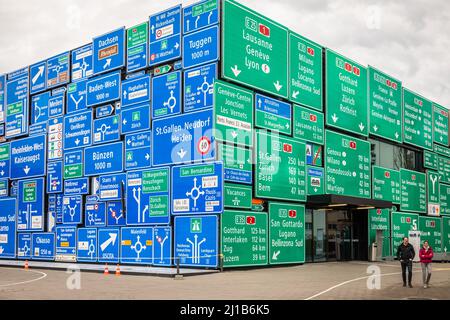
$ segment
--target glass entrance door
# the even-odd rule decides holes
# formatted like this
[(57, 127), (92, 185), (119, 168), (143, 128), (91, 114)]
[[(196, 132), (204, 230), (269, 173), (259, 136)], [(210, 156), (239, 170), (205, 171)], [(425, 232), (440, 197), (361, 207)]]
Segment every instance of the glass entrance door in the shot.
[(353, 259), (352, 248), (352, 225), (351, 214), (346, 210), (331, 210), (327, 212), (327, 230), (328, 244), (327, 261), (347, 261)]

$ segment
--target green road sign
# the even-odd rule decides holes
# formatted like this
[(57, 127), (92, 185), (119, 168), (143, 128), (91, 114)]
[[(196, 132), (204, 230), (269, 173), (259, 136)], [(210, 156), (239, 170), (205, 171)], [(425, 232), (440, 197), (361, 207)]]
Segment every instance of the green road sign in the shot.
[(8, 196), (8, 192), (9, 188), (8, 184), (9, 184), (8, 180), (0, 180), (0, 196), (4, 196), (2, 197)]
[(144, 22), (146, 23), (143, 23), (127, 29), (127, 49), (128, 49), (144, 44), (146, 44), (148, 37), (148, 22)]
[(378, 200), (383, 200), (392, 202), (397, 204), (401, 202), (400, 174), (399, 171), (385, 168), (377, 166), (372, 166), (372, 191), (373, 193), (372, 198)]
[(401, 211), (419, 212), (424, 213), (427, 211), (426, 186), (426, 175), (422, 173), (405, 169), (400, 169), (401, 191), (401, 206), (400, 204)]
[(322, 47), (293, 32), (289, 32), (289, 99), (294, 102), (317, 110), (322, 111), (323, 109), (322, 89), (323, 85), (322, 74)]
[(23, 202), (36, 202), (37, 196), (37, 182), (34, 180), (29, 182), (24, 183), (23, 192)]
[(403, 118), (404, 128), (403, 132), (404, 138), (404, 142), (424, 149), (433, 150), (432, 114), (432, 105), (430, 101), (407, 89), (403, 88)]
[(306, 155), (306, 151), (305, 144), (290, 138), (283, 137), (275, 133), (266, 133), (260, 130), (256, 130), (256, 172), (255, 195), (262, 198), (293, 201), (306, 201), (306, 167), (305, 163)]
[(240, 211), (231, 211), (225, 210), (221, 216), (221, 251), (223, 255), (224, 267), (239, 267), (246, 266), (267, 265), (268, 261), (267, 256), (268, 234), (268, 228), (267, 213), (263, 213)]
[(427, 192), (428, 212), (427, 210), (428, 215), (436, 216), (440, 216), (440, 196), (439, 191), (440, 193), (439, 182), (439, 174), (435, 171), (427, 170)]
[(447, 156), (445, 157), (450, 157), (450, 148), (445, 147), (437, 144), (434, 144), (434, 152), (440, 155)]
[(433, 112), (434, 118), (433, 124), (434, 142), (447, 146), (448, 146), (449, 142), (449, 113), (447, 109), (437, 104), (433, 103)]
[[(10, 145), (8, 144), (4, 144), (0, 145), (0, 161), (4, 161), (9, 159), (10, 157)], [(3, 171), (6, 168), (2, 168)]]
[(390, 218), (389, 220), (390, 214), (390, 209), (371, 209), (368, 213), (368, 226), (369, 234), (368, 232), (369, 240), (369, 248), (372, 243), (376, 241), (376, 236), (377, 230), (383, 230), (383, 240), (382, 257), (391, 256), (390, 245)]
[(236, 208), (251, 209), (252, 205), (252, 187), (238, 184), (226, 183), (224, 185), (224, 206), (228, 208)]
[(440, 182), (445, 183), (450, 183), (450, 158), (438, 155), (437, 157), (438, 161), (438, 171), (440, 179)]
[(368, 115), (367, 92), (367, 69), (363, 66), (328, 49), (326, 51), (326, 104), (327, 108), (326, 117), (326, 124), (335, 127), (354, 133), (367, 136), (368, 132)]
[(288, 94), (288, 29), (281, 25), (241, 5), (234, 1), (224, 0), (222, 14), (222, 74), (223, 78), (243, 84), (276, 95), (287, 98)]
[(424, 167), (430, 169), (438, 170), (438, 157), (436, 153), (425, 150), (424, 151), (424, 160), (423, 158), (424, 163)]
[[(142, 173), (142, 192), (145, 194), (159, 193), (163, 192), (167, 192), (169, 187), (169, 168), (163, 168), (159, 169), (143, 170)], [(169, 211), (169, 200), (167, 195), (151, 195), (149, 202), (149, 212), (150, 216), (166, 216)]]
[(229, 181), (247, 183), (252, 183), (252, 165), (253, 153), (252, 149), (248, 149), (240, 147), (219, 143), (217, 145), (217, 160), (223, 161), (225, 175), (224, 178), (225, 181)]
[(443, 234), (443, 241), (442, 245), (443, 251), (444, 252), (446, 253), (450, 251), (450, 217), (443, 217), (442, 223), (443, 227), (442, 226)]
[(323, 113), (315, 111), (296, 105), (294, 105), (293, 114), (294, 112), (293, 127), (293, 136), (297, 138), (322, 145), (323, 145), (324, 141), (324, 117)]
[(235, 143), (246, 146), (253, 146), (253, 135), (252, 131), (253, 125), (253, 92), (222, 81), (215, 81), (214, 86), (214, 129), (215, 139), (219, 141), (223, 141), (231, 143)]
[(435, 253), (439, 253), (442, 252), (442, 228), (441, 224), (442, 218), (420, 216), (419, 221), (420, 239), (422, 243), (427, 240)]
[(279, 203), (269, 202), (269, 264), (275, 264), (298, 263), (305, 263), (305, 208), (303, 205), (299, 205), (284, 203)]
[(392, 252), (395, 256), (398, 247), (402, 242), (404, 237), (409, 237), (409, 231), (413, 231), (418, 230), (418, 223), (419, 215), (417, 214), (397, 212), (392, 212), (391, 217), (392, 241)]
[(325, 192), (324, 171), (324, 169), (320, 167), (311, 166), (307, 166), (307, 195), (317, 195), (324, 194)]
[(441, 215), (450, 215), (450, 185), (448, 185), (440, 183), (439, 185), (440, 201), (440, 207)]
[(370, 143), (366, 141), (331, 131), (327, 129), (326, 134), (325, 175), (326, 173), (326, 194), (333, 194), (367, 198), (371, 198), (371, 170)]
[(68, 179), (79, 178), (83, 177), (83, 165), (82, 163), (78, 163), (80, 164), (66, 165), (64, 167), (64, 179)]
[(369, 130), (370, 134), (385, 138), (392, 141), (402, 143), (402, 85), (401, 81), (397, 80), (382, 72), (374, 68), (369, 66), (368, 70), (369, 78), (369, 120), (370, 126)]

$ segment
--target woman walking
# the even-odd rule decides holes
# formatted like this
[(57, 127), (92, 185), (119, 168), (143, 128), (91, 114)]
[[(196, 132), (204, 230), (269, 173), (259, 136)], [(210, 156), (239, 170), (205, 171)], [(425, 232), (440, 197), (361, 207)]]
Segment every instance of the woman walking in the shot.
[(431, 247), (429, 245), (428, 241), (424, 241), (423, 245), (419, 252), (420, 261), (422, 270), (423, 282), (424, 288), (426, 288), (429, 286), (429, 282), (431, 277), (431, 264), (433, 256), (433, 251)]

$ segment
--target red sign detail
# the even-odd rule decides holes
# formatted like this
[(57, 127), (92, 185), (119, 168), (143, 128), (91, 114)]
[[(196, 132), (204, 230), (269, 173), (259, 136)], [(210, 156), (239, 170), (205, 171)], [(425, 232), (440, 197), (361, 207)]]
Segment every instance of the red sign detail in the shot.
[(254, 225), (256, 223), (256, 219), (255, 216), (248, 216), (246, 219), (246, 223), (249, 225)]
[(270, 28), (262, 24), (259, 24), (259, 33), (267, 37), (270, 37)]

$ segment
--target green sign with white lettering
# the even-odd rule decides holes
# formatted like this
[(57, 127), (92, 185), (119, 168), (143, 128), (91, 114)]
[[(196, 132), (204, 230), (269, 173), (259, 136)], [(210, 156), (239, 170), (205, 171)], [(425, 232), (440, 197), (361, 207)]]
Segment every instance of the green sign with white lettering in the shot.
[(224, 0), (222, 12), (222, 77), (284, 98), (288, 98), (288, 29), (281, 25), (234, 1)]
[(370, 126), (369, 130), (370, 134), (378, 136), (392, 141), (402, 143), (402, 85), (401, 81), (397, 80), (382, 72), (374, 68), (369, 66), (368, 70), (369, 76), (369, 108)]
[(305, 209), (304, 205), (300, 205), (285, 203), (281, 203), (269, 202), (269, 264), (275, 264), (298, 263), (305, 263)]
[(226, 144), (218, 143), (217, 146), (217, 160), (222, 160), (224, 167), (224, 181), (237, 182), (242, 183), (251, 184), (253, 180), (252, 167), (252, 153), (253, 155), (252, 149), (248, 149), (241, 147)]
[(311, 166), (307, 166), (307, 195), (317, 195), (324, 194), (325, 192), (324, 170), (323, 168), (319, 167)]
[(400, 175), (399, 171), (385, 168), (377, 166), (372, 166), (372, 191), (373, 193), (372, 198), (377, 200), (381, 200), (388, 201), (399, 204), (401, 200)]
[(440, 216), (440, 198), (439, 175), (437, 171), (427, 170), (427, 195), (428, 209), (427, 214), (433, 216)]
[(401, 203), (400, 207), (402, 211), (418, 212), (425, 213), (427, 210), (426, 187), (426, 175), (422, 173), (405, 169), (400, 169), (401, 191)]
[(449, 142), (449, 113), (447, 109), (437, 104), (433, 103), (433, 110), (434, 120), (433, 124), (434, 142), (447, 146), (448, 146)]
[(402, 242), (404, 237), (409, 237), (409, 231), (414, 231), (418, 230), (418, 223), (419, 216), (418, 214), (397, 212), (392, 212), (391, 216), (392, 240), (392, 251), (395, 256), (398, 247)]
[(322, 68), (322, 47), (293, 32), (289, 32), (289, 99), (298, 104), (321, 111), (323, 110), (323, 102), (322, 95), (323, 91)]
[(224, 183), (224, 206), (228, 208), (236, 208), (251, 209), (252, 205), (252, 187), (238, 184)]
[(442, 249), (443, 247), (443, 252), (448, 253), (446, 252), (450, 251), (450, 217), (443, 217), (442, 223), (443, 227), (442, 229), (443, 231), (443, 242)]
[(450, 185), (450, 158), (438, 155), (437, 157), (438, 161), (438, 170), (440, 181), (440, 182), (445, 183), (449, 183)]
[(64, 175), (63, 173), (64, 179), (66, 179), (81, 178), (83, 175), (83, 164), (81, 163), (77, 164), (67, 165), (64, 166)]
[(369, 240), (369, 248), (372, 243), (376, 241), (376, 236), (377, 230), (383, 230), (383, 240), (382, 257), (390, 256), (390, 230), (391, 232), (390, 223), (390, 209), (372, 209), (368, 211), (368, 224), (369, 234), (368, 232)]
[(23, 190), (23, 199), (22, 197), (23, 202), (36, 202), (37, 196), (37, 181), (35, 180), (34, 180), (24, 183)]
[(403, 132), (404, 138), (404, 142), (424, 149), (433, 150), (433, 141), (432, 122), (433, 118), (432, 109), (432, 105), (430, 101), (411, 91), (403, 87), (403, 118), (404, 128)]
[[(4, 144), (1, 144), (0, 147), (0, 161), (4, 161), (9, 159), (10, 157), (10, 144), (8, 143)], [(2, 170), (5, 170), (7, 168), (2, 168)], [(3, 177), (3, 174), (2, 175)]]
[(296, 138), (315, 143), (323, 145), (324, 141), (324, 117), (323, 113), (315, 111), (294, 104), (293, 109), (294, 116), (293, 123), (293, 136)]
[(441, 224), (442, 218), (430, 217), (420, 216), (419, 221), (420, 239), (422, 243), (427, 240), (435, 253), (438, 253), (442, 252), (442, 228)]
[(442, 146), (438, 144), (434, 144), (434, 152), (438, 154), (443, 156), (450, 157), (450, 148)]
[(326, 104), (327, 108), (326, 117), (326, 124), (344, 130), (361, 135), (367, 136), (368, 132), (368, 114), (367, 91), (367, 69), (363, 66), (328, 49), (326, 51)]
[(326, 134), (325, 174), (326, 172), (326, 194), (333, 194), (351, 196), (365, 198), (371, 198), (371, 168), (370, 143), (366, 141), (328, 130), (327, 129)]
[(147, 43), (148, 35), (148, 22), (144, 22), (146, 23), (143, 23), (127, 29), (127, 49), (130, 49)]
[(436, 153), (425, 150), (424, 151), (424, 155), (423, 159), (424, 163), (424, 167), (429, 169), (438, 170), (438, 157)]
[[(167, 192), (169, 188), (169, 168), (162, 168), (160, 169), (151, 169), (142, 171), (142, 194), (151, 194), (156, 193)], [(151, 195), (149, 199), (149, 216), (166, 216), (170, 212), (169, 205), (169, 199), (167, 195), (159, 195)]]
[(441, 215), (450, 215), (450, 185), (446, 185), (446, 184), (441, 183), (439, 184), (440, 202), (440, 207)]

